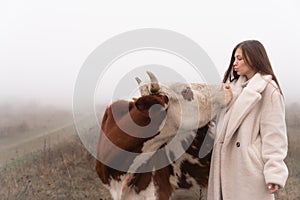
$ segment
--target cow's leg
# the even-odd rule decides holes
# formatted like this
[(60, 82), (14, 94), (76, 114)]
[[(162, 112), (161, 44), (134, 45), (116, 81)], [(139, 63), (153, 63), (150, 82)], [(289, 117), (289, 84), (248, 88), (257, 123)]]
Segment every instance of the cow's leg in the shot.
[[(122, 194), (121, 199), (124, 200), (159, 200), (159, 199), (156, 194), (156, 189), (152, 180), (147, 184), (148, 181), (143, 181), (143, 179), (147, 179), (150, 178), (151, 180), (151, 173), (147, 174), (128, 174), (125, 181), (124, 181), (122, 189)], [(139, 183), (139, 181), (135, 182), (134, 185), (128, 183), (132, 181), (132, 179), (136, 178), (136, 175), (140, 177), (141, 178), (137, 178), (143, 183)], [(143, 175), (149, 176), (147, 177), (143, 177)], [(143, 184), (147, 183), (146, 184), (146, 185)]]
[(125, 178), (125, 175), (121, 175), (119, 180), (111, 179), (110, 184), (110, 186), (108, 188), (110, 192), (113, 199), (114, 200), (121, 200), (122, 198), (121, 199), (122, 194), (122, 190), (123, 182)]

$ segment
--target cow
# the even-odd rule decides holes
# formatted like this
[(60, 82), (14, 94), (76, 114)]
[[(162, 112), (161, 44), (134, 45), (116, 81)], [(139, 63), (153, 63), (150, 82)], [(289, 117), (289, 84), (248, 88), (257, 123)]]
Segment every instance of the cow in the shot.
[[(152, 72), (148, 72), (151, 82), (146, 84), (137, 78), (140, 87), (141, 97), (128, 100), (117, 100), (107, 107), (103, 116), (97, 150), (97, 157), (95, 169), (104, 186), (108, 188), (114, 200), (143, 199), (165, 200), (170, 199), (206, 199), (206, 194), (212, 148), (208, 146), (206, 135), (209, 121), (219, 112), (229, 104), (232, 98), (232, 92), (229, 86), (225, 85), (219, 86), (196, 83), (191, 84), (185, 83), (173, 83), (166, 85), (160, 84)], [(201, 152), (203, 156), (199, 156)]]

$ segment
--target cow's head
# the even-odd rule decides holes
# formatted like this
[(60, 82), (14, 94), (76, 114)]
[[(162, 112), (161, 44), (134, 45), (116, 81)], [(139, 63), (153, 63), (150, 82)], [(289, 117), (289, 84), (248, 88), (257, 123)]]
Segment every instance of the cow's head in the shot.
[(139, 98), (135, 101), (135, 105), (139, 111), (146, 115), (149, 115), (149, 117), (154, 116), (161, 113), (163, 111), (167, 109), (169, 100), (167, 96), (166, 95), (154, 94), (155, 95), (151, 95), (143, 96)]
[(172, 118), (172, 123), (183, 129), (191, 129), (191, 127), (197, 128), (198, 127), (202, 127), (208, 123), (222, 108), (226, 107), (230, 102), (232, 98), (232, 91), (230, 87), (225, 84), (215, 85), (211, 85), (203, 83), (172, 83), (164, 84), (160, 83), (153, 73), (148, 71), (148, 74), (150, 78), (150, 83), (144, 83), (138, 78), (136, 78), (142, 96), (147, 96), (153, 94), (160, 95), (164, 95), (168, 97), (168, 112), (167, 116)]

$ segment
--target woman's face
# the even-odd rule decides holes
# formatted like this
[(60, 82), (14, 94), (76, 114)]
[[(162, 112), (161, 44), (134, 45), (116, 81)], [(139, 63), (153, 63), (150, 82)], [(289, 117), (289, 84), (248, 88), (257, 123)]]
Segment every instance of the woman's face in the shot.
[(256, 72), (248, 65), (244, 62), (244, 58), (242, 52), (243, 51), (239, 48), (237, 48), (234, 55), (235, 59), (233, 65), (233, 70), (237, 72), (237, 74), (241, 76), (242, 75), (246, 76), (248, 80), (249, 79), (253, 77)]

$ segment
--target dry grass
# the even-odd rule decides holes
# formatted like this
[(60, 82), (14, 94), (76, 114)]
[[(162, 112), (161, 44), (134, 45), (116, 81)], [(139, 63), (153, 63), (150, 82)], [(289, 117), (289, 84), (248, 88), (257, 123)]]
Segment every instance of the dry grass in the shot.
[(289, 177), (286, 184), (285, 188), (280, 191), (277, 195), (276, 199), (281, 200), (299, 200), (300, 198), (300, 190), (299, 192), (300, 184), (300, 159), (299, 154), (300, 156), (300, 150), (299, 146), (300, 142), (300, 131), (298, 127), (289, 127), (288, 129), (289, 143), (289, 148), (288, 155), (286, 159), (286, 163), (288, 167), (289, 171)]
[(0, 183), (1, 187), (0, 192), (0, 200), (9, 199), (80, 199), (109, 199), (108, 191), (102, 186), (94, 170), (95, 159), (89, 154), (80, 142), (78, 138), (57, 146), (53, 148), (45, 147), (43, 151), (41, 151), (36, 154), (31, 154), (28, 159), (19, 160), (12, 164), (3, 168), (0, 175)]

